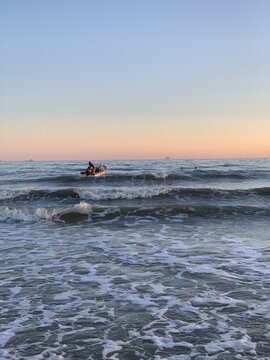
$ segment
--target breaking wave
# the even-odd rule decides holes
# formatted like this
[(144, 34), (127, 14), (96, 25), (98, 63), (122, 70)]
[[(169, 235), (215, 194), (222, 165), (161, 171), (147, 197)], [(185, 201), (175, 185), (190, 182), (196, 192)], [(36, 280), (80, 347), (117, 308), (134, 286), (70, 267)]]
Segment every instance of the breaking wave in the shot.
[(85, 187), (83, 188), (71, 188), (52, 190), (38, 190), (32, 189), (28, 190), (8, 191), (2, 191), (0, 194), (0, 202), (6, 202), (10, 200), (14, 201), (18, 200), (57, 199), (61, 200), (66, 199), (99, 200), (107, 200), (126, 199), (130, 200), (137, 199), (147, 199), (157, 197), (166, 197), (185, 196), (202, 198), (207, 197), (227, 198), (234, 197), (243, 197), (255, 195), (262, 196), (270, 196), (270, 187), (245, 189), (227, 190), (215, 188), (163, 187), (141, 187), (132, 188), (128, 187), (110, 188), (106, 188), (102, 189), (98, 188)]
[(76, 223), (84, 220), (97, 221), (119, 220), (127, 217), (144, 219), (148, 217), (159, 219), (166, 217), (173, 220), (175, 216), (197, 216), (206, 217), (213, 216), (215, 217), (235, 215), (249, 215), (270, 216), (270, 208), (264, 208), (253, 206), (238, 206), (192, 205), (186, 204), (151, 206), (147, 207), (111, 206), (103, 206), (92, 204), (83, 201), (74, 206), (58, 207), (47, 207), (42, 208), (20, 207), (12, 208), (5, 206), (0, 207), (0, 221), (3, 222), (21, 221), (25, 222), (48, 221), (62, 221), (66, 223)]

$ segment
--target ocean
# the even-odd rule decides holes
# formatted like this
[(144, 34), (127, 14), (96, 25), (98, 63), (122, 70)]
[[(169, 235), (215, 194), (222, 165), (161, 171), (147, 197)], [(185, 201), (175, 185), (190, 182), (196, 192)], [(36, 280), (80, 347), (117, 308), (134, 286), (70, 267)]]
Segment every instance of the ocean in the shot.
[(108, 167), (105, 177), (86, 177), (80, 174), (94, 158), (84, 161), (49, 161), (1, 162), (0, 168), (0, 359), (90, 359), (139, 360), (143, 359), (198, 360), (270, 359), (270, 159), (142, 160), (103, 161)]

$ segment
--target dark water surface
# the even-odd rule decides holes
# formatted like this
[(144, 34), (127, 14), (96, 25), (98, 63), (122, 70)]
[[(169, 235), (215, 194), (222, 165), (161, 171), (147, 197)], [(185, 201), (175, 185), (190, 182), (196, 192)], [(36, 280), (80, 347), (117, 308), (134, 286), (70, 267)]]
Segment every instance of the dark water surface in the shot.
[(216, 160), (188, 160), (108, 161), (107, 176), (97, 178), (84, 177), (79, 173), (88, 163), (81, 161), (44, 162), (0, 162), (0, 359), (125, 359), (129, 360), (152, 359), (188, 360), (217, 359), (270, 359), (270, 159), (222, 159)]

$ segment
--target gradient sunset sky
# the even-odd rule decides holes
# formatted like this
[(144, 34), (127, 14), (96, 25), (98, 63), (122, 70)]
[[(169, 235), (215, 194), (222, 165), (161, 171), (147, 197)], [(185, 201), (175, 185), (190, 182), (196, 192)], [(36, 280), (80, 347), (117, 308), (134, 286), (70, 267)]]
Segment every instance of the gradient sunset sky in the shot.
[(98, 159), (163, 158), (168, 155), (173, 158), (241, 157), (270, 157), (270, 1), (265, 0), (63, 0), (0, 0), (0, 160)]

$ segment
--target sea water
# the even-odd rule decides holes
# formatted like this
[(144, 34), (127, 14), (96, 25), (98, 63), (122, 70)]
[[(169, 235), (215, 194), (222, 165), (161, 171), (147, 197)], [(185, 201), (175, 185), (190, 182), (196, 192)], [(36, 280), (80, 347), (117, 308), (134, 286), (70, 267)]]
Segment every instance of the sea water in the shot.
[(0, 162), (0, 359), (7, 359), (156, 359), (184, 360), (193, 359), (270, 359), (270, 159), (169, 160), (106, 161), (108, 169), (105, 177), (86, 177), (79, 174), (87, 165), (87, 161), (36, 162)]

